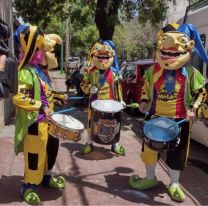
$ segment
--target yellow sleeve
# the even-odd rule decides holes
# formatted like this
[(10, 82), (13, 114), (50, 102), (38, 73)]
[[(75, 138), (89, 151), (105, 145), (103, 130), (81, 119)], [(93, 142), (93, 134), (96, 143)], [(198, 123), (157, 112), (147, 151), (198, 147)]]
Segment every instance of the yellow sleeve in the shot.
[(89, 69), (85, 72), (84, 77), (81, 83), (80, 82), (80, 86), (82, 90), (85, 94), (89, 94), (90, 88), (91, 87), (90, 80), (90, 71), (89, 70), (91, 69)]
[(122, 89), (121, 82), (118, 78), (118, 76), (114, 74), (114, 98), (118, 101), (123, 101), (122, 93)]
[(66, 100), (65, 99), (65, 94), (64, 96), (63, 92), (60, 92), (55, 90), (51, 90), (52, 94), (54, 99), (62, 101)]
[(29, 90), (28, 85), (22, 83), (18, 85), (18, 94), (14, 96), (13, 97), (13, 102), (15, 105), (15, 106), (19, 107), (28, 111), (38, 111), (41, 107), (42, 104), (41, 101), (36, 100), (30, 97), (29, 93), (30, 89)]
[(144, 84), (142, 88), (141, 101), (142, 102), (149, 102), (149, 96), (150, 88), (150, 84), (148, 80), (148, 75), (146, 71), (144, 78)]

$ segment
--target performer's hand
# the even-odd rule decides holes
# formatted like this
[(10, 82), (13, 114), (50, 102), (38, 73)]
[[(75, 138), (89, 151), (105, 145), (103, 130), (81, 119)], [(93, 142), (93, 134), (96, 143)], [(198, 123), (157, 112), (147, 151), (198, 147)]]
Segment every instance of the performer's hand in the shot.
[(186, 116), (187, 116), (187, 120), (189, 120), (193, 121), (195, 118), (196, 117), (195, 112), (193, 109), (187, 109)]
[(122, 104), (125, 108), (126, 106), (126, 104), (123, 100), (119, 102)]
[(44, 106), (44, 113), (45, 113), (47, 118), (50, 119), (53, 113), (54, 112), (50, 109), (48, 109), (50, 108), (46, 106), (45, 108)]
[(6, 55), (0, 55), (0, 70), (4, 70), (6, 61)]
[(94, 86), (93, 85), (90, 89), (90, 94), (97, 94), (98, 92), (98, 88)]
[(64, 98), (63, 101), (65, 105), (68, 101), (69, 97), (67, 94), (64, 94)]
[(146, 110), (147, 102), (141, 102), (139, 105), (139, 111), (143, 113), (146, 113)]

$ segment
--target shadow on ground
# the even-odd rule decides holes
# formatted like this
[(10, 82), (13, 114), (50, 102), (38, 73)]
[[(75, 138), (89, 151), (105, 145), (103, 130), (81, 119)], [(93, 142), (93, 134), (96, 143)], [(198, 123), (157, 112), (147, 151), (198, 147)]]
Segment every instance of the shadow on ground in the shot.
[(101, 160), (110, 159), (114, 157), (114, 154), (110, 152), (112, 151), (109, 149), (107, 149), (101, 146), (98, 146), (94, 145), (94, 151), (86, 155), (82, 155), (81, 151), (82, 153), (83, 144), (79, 143), (64, 142), (66, 143), (62, 143), (61, 146), (64, 147), (69, 150), (69, 152), (74, 154), (77, 158), (87, 160)]
[(71, 183), (75, 184), (78, 189), (79, 189), (80, 197), (82, 197), (82, 204), (85, 205), (89, 205), (85, 192), (85, 187), (103, 192), (108, 193), (113, 196), (112, 197), (112, 198), (116, 198), (116, 196), (128, 201), (136, 203), (141, 203), (149, 205), (167, 205), (163, 203), (155, 200), (154, 199), (159, 196), (163, 198), (163, 194), (166, 194), (167, 190), (166, 186), (161, 182), (159, 182), (159, 184), (157, 188), (147, 191), (141, 192), (143, 191), (138, 191), (129, 189), (128, 185), (129, 175), (132, 171), (132, 169), (130, 168), (122, 167), (118, 167), (111, 171), (110, 172), (114, 174), (108, 174), (109, 172), (108, 170), (107, 172), (103, 171), (103, 173), (104, 177), (107, 184), (107, 186), (99, 185), (101, 184), (96, 184), (96, 182), (89, 181), (86, 179), (84, 179), (88, 176), (67, 176), (66, 179)]
[[(19, 204), (24, 201), (22, 199), (20, 196), (20, 189), (23, 183), (23, 177), (19, 176), (4, 176), (4, 175), (0, 177), (0, 205), (3, 204), (9, 204), (14, 202)], [(40, 196), (41, 201), (46, 201), (53, 200), (57, 199), (62, 196), (62, 191), (49, 188), (41, 186), (39, 186), (36, 190), (37, 192)]]

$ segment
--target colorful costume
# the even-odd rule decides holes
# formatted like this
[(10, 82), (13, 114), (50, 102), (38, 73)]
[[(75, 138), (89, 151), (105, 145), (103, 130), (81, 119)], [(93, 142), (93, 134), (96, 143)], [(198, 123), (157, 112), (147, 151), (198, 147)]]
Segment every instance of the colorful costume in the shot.
[[(191, 51), (194, 46), (202, 59), (207, 63), (208, 59), (201, 44), (200, 38), (195, 28), (189, 24), (185, 24), (180, 26), (176, 24), (171, 24), (163, 28), (160, 32), (157, 46), (156, 61), (155, 65), (146, 71), (140, 107), (140, 111), (144, 112), (147, 111), (149, 112), (147, 119), (155, 115), (172, 118), (178, 121), (184, 118), (189, 118), (195, 116), (199, 107), (204, 100), (206, 92), (204, 87), (205, 81), (203, 77), (199, 71), (190, 65), (188, 63)], [(170, 151), (167, 151), (166, 163), (168, 167), (171, 180), (168, 190), (170, 196), (173, 200), (180, 201), (184, 201), (185, 195), (178, 183), (179, 179), (180, 171), (184, 169), (188, 158), (190, 135), (191, 121), (188, 121), (181, 124), (181, 132), (180, 141), (177, 147)], [(151, 188), (157, 185), (157, 180), (155, 176), (155, 169), (159, 153), (149, 148), (143, 144), (141, 157), (146, 167), (146, 178), (139, 178), (136, 174), (129, 178), (129, 184), (131, 188), (136, 189), (143, 190)]]
[(56, 178), (51, 176), (51, 171), (55, 162), (59, 145), (59, 141), (48, 134), (48, 130), (49, 126), (48, 117), (52, 114), (54, 105), (54, 98), (62, 102), (64, 101), (65, 97), (64, 95), (52, 90), (50, 86), (50, 80), (47, 74), (47, 69), (53, 68), (57, 67), (57, 61), (55, 57), (51, 52), (56, 43), (61, 43), (61, 38), (57, 35), (52, 34), (50, 35), (43, 35), (36, 26), (21, 26), (14, 35), (20, 48), (20, 60), (18, 68), (18, 94), (13, 97), (13, 101), (17, 108), (16, 111), (15, 146), (15, 153), (23, 152), (25, 164), (24, 169), (24, 184), (21, 189), (21, 193), (24, 200), (30, 204), (40, 204), (40, 197), (34, 192), (35, 187), (42, 183), (43, 184), (54, 188), (61, 189), (65, 187), (65, 181), (63, 177), (58, 177)]
[[(80, 85), (85, 94), (90, 94), (89, 98), (88, 121), (88, 138), (87, 143), (84, 147), (83, 154), (87, 154), (93, 150), (92, 142), (90, 137), (91, 135), (90, 129), (92, 124), (91, 121), (91, 102), (97, 99), (102, 100), (106, 100), (113, 99), (118, 101), (123, 102), (122, 97), (121, 86), (116, 73), (117, 69), (117, 65), (114, 58), (115, 53), (113, 41), (108, 40), (104, 41), (102, 40), (94, 44), (91, 50), (89, 57), (89, 65), (93, 64), (94, 66), (86, 69), (82, 83)], [(124, 148), (116, 143), (112, 145), (112, 151), (120, 155), (124, 155), (125, 151)]]

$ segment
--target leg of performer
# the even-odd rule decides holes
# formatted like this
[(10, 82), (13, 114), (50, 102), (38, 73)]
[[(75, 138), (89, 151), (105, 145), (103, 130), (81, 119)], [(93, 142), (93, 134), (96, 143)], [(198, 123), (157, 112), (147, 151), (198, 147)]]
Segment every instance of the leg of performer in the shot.
[(37, 193), (35, 193), (34, 189), (40, 184), (42, 180), (46, 162), (46, 146), (48, 138), (48, 123), (46, 122), (43, 122), (39, 123), (35, 123), (31, 125), (28, 129), (28, 133), (25, 138), (24, 141), (24, 161), (25, 165), (24, 174), (24, 183), (21, 189), (21, 194), (24, 200), (29, 204), (38, 204), (40, 203), (40, 199)]
[(84, 146), (82, 152), (83, 155), (87, 154), (93, 151), (94, 147), (93, 149), (93, 144), (91, 138), (91, 120), (92, 112), (89, 106), (88, 111), (88, 121), (87, 136), (88, 134), (86, 144)]
[(47, 186), (58, 189), (62, 189), (65, 188), (65, 178), (61, 176), (56, 177), (52, 176), (52, 170), (56, 160), (58, 152), (59, 146), (59, 139), (52, 137), (54, 136), (49, 135), (48, 141), (47, 144), (47, 169), (44, 174), (42, 184), (45, 186)]
[(180, 171), (184, 170), (187, 160), (189, 152), (190, 138), (190, 123), (188, 122), (186, 122), (181, 125), (181, 133), (180, 140), (179, 144), (174, 150), (167, 152), (167, 156), (166, 163), (167, 164), (169, 168), (169, 172), (171, 181), (169, 186), (168, 188), (168, 192), (171, 198), (176, 201), (180, 201), (181, 202), (185, 200), (185, 195), (182, 189), (179, 184)]
[(149, 189), (154, 187), (158, 184), (157, 180), (155, 176), (155, 170), (158, 159), (159, 153), (155, 151), (150, 149), (143, 144), (141, 157), (143, 162), (145, 163), (146, 171), (146, 176), (145, 178), (141, 178), (137, 175), (134, 175), (130, 177), (129, 182), (129, 186), (133, 189), (144, 190)]

